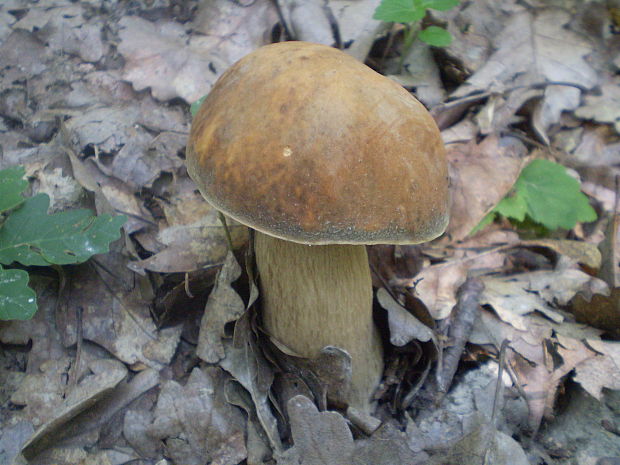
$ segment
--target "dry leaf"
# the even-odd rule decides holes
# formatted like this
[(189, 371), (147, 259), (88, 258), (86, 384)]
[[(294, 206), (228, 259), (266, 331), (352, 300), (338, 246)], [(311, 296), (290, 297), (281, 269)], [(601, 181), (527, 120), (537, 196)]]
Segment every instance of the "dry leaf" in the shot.
[(575, 115), (583, 119), (589, 119), (604, 123), (608, 123), (613, 124), (617, 133), (620, 134), (620, 80), (616, 79), (616, 81), (603, 84), (600, 89), (600, 95), (587, 95), (585, 98), (585, 104), (575, 111)]
[(99, 61), (107, 50), (107, 46), (102, 39), (102, 23), (95, 18), (89, 21), (85, 18), (83, 5), (65, 1), (59, 1), (46, 8), (38, 7), (30, 7), (24, 17), (14, 24), (12, 28), (34, 31), (37, 37), (53, 49), (61, 50), (66, 53), (79, 55), (82, 60), (95, 63)]
[(504, 253), (496, 250), (492, 250), (479, 253), (472, 251), (463, 256), (450, 261), (425, 268), (415, 277), (415, 281), (420, 280), (415, 287), (415, 293), (422, 301), (428, 309), (434, 319), (439, 320), (448, 317), (456, 302), (456, 290), (465, 282), (468, 272), (477, 269), (492, 269), (501, 267), (506, 259)]
[(390, 341), (393, 345), (401, 347), (414, 340), (426, 342), (434, 338), (433, 331), (421, 322), (390, 295), (384, 288), (380, 288), (377, 292), (377, 298), (380, 305), (388, 312), (388, 321), (390, 332)]
[(225, 358), (220, 361), (220, 366), (230, 373), (245, 389), (249, 394), (255, 410), (256, 417), (274, 453), (282, 452), (282, 445), (275, 416), (272, 409), (270, 399), (270, 390), (274, 377), (272, 365), (266, 360), (257, 344), (256, 337), (251, 328), (250, 320), (251, 312), (247, 310), (240, 319), (236, 321), (233, 342), (225, 340)]
[(601, 266), (602, 258), (601, 253), (596, 245), (588, 242), (564, 239), (537, 239), (535, 240), (525, 240), (520, 242), (520, 245), (527, 247), (543, 247), (551, 249), (556, 253), (567, 257), (574, 262), (584, 265), (591, 270), (598, 270)]
[(196, 350), (196, 355), (203, 360), (210, 363), (218, 363), (225, 355), (224, 347), (221, 340), (225, 335), (224, 329), (226, 324), (239, 318), (245, 310), (244, 301), (230, 285), (241, 276), (241, 268), (237, 262), (233, 252), (229, 251), (223, 264), (207, 302), (201, 322), (198, 343)]
[(83, 337), (100, 345), (125, 363), (139, 367), (144, 365), (153, 367), (158, 369), (169, 363), (175, 353), (181, 332), (181, 326), (158, 329), (152, 319), (149, 304), (151, 284), (147, 278), (137, 276), (127, 268), (128, 259), (122, 255), (111, 252), (97, 257), (97, 264), (88, 263), (74, 267), (68, 277), (68, 285), (63, 295), (64, 303), (59, 306), (57, 325), (66, 346), (75, 345), (78, 309), (82, 309)]
[(283, 456), (277, 458), (278, 464), (289, 465), (341, 465), (345, 463), (350, 463), (354, 448), (353, 438), (346, 421), (339, 413), (330, 411), (319, 412), (315, 405), (306, 397), (299, 395), (289, 400), (287, 408), (290, 421), (291, 432), (294, 446), (286, 451)]
[(586, 341), (587, 346), (599, 354), (576, 366), (576, 373), (574, 379), (581, 384), (583, 388), (595, 398), (601, 400), (603, 388), (618, 390), (620, 389), (620, 343), (614, 342), (591, 339)]
[(245, 420), (240, 411), (226, 402), (224, 395), (224, 386), (227, 381), (227, 376), (220, 368), (212, 367), (201, 370), (195, 367), (184, 387), (172, 380), (163, 384), (158, 400), (153, 422), (147, 428), (146, 432), (149, 436), (165, 442), (167, 452), (174, 461), (186, 465), (201, 465), (207, 462), (220, 465), (237, 465), (247, 457), (244, 441)]
[(479, 145), (474, 142), (466, 144), (452, 144), (447, 147), (451, 182), (451, 217), (447, 232), (455, 240), (460, 240), (466, 237), (480, 222), (484, 217), (511, 189), (518, 177), (525, 162), (527, 152), (525, 146), (516, 139), (508, 137), (499, 138), (495, 136), (488, 136)]
[(503, 277), (486, 276), (482, 278), (486, 288), (481, 299), (481, 304), (486, 304), (491, 306), (502, 320), (521, 330), (526, 330), (528, 326), (526, 315), (535, 311), (542, 313), (553, 321), (560, 322), (565, 318), (553, 308), (552, 304), (566, 305), (574, 296), (577, 292), (584, 291), (591, 292), (590, 289), (604, 290), (606, 286), (603, 282), (592, 277), (581, 271), (574, 269), (564, 269), (555, 271), (544, 270)]
[[(572, 18), (566, 10), (548, 8), (534, 13), (529, 9), (518, 12), (510, 16), (503, 29), (492, 42), (496, 50), (482, 66), (456, 91), (455, 96), (461, 96), (469, 94), (476, 90), (487, 91), (491, 89), (503, 91), (513, 86), (526, 86), (547, 81), (560, 81), (574, 84), (590, 89), (598, 82), (597, 74), (584, 58), (593, 51), (593, 46), (583, 37), (564, 27)], [(546, 130), (552, 124), (557, 123), (563, 111), (576, 109), (580, 104), (580, 89), (566, 85), (546, 86), (534, 117), (535, 128), (546, 141)], [(526, 87), (511, 93), (499, 112), (495, 110), (492, 119), (498, 119), (490, 125), (498, 129), (506, 126), (525, 101), (533, 97), (532, 91)]]
[(123, 17), (119, 23), (122, 28), (119, 34), (121, 41), (117, 48), (125, 59), (124, 78), (132, 83), (137, 91), (150, 87), (153, 96), (159, 100), (170, 100), (178, 96), (190, 104), (208, 93), (215, 80), (233, 63), (266, 42), (270, 29), (278, 21), (273, 5), (266, 0), (256, 0), (250, 6), (222, 0), (202, 3), (194, 24), (207, 35), (188, 36), (183, 25), (170, 21), (150, 22), (138, 17)]

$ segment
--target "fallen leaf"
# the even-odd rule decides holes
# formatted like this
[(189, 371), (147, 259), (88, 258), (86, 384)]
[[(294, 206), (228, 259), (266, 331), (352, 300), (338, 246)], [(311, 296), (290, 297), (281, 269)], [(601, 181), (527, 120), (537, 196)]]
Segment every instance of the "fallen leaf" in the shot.
[(224, 397), (224, 386), (228, 378), (221, 369), (216, 367), (210, 367), (202, 370), (194, 367), (185, 386), (171, 380), (164, 383), (159, 396), (152, 423), (147, 428), (147, 435), (165, 442), (167, 453), (175, 462), (190, 465), (201, 465), (207, 462), (220, 465), (237, 465), (247, 457), (244, 441), (245, 419), (239, 410), (227, 403)]
[(447, 53), (460, 61), (468, 72), (474, 72), (484, 65), (494, 50), (494, 45), (503, 32), (505, 26), (512, 16), (524, 10), (524, 6), (520, 5), (516, 1), (512, 0), (498, 2), (493, 0), (479, 0), (471, 3), (462, 3), (456, 8), (446, 11), (433, 11), (433, 15), (441, 20), (446, 21), (448, 30), (454, 38), (452, 42), (446, 49)]
[(447, 147), (451, 182), (451, 218), (447, 232), (455, 240), (460, 240), (469, 235), (485, 216), (510, 190), (516, 181), (526, 161), (526, 147), (519, 140), (509, 137), (488, 136), (479, 145), (474, 142), (466, 144), (452, 144)]
[(609, 296), (597, 294), (593, 295), (588, 299), (581, 295), (578, 295), (573, 299), (571, 309), (578, 322), (586, 323), (591, 326), (609, 331), (613, 334), (620, 335), (620, 288), (613, 288)]
[[(22, 452), (27, 458), (31, 458), (55, 443), (60, 432), (65, 432), (67, 424), (85, 410), (90, 409), (97, 403), (112, 392), (117, 385), (127, 376), (127, 369), (122, 363), (111, 359), (100, 359), (88, 362), (88, 368), (92, 371), (91, 375), (85, 377), (75, 386), (69, 389), (65, 398), (64, 391), (65, 387), (64, 383), (60, 385), (63, 395), (57, 398), (55, 403), (51, 399), (47, 399), (53, 407), (53, 414), (35, 433), (23, 446)], [(14, 400), (23, 401), (22, 396), (14, 396)], [(62, 376), (63, 373), (56, 373)], [(44, 390), (44, 386), (39, 387)]]
[(505, 260), (505, 254), (496, 250), (491, 250), (480, 253), (472, 252), (452, 260), (425, 268), (414, 278), (418, 281), (415, 287), (415, 293), (428, 309), (434, 319), (439, 320), (448, 317), (456, 302), (456, 290), (465, 282), (468, 272), (477, 269), (494, 269), (502, 266)]
[[(463, 96), (479, 90), (486, 91), (492, 89), (502, 92), (513, 86), (527, 86), (511, 93), (503, 106), (506, 111), (495, 112), (502, 120), (491, 123), (494, 128), (505, 127), (525, 101), (533, 97), (528, 85), (550, 81), (570, 83), (587, 88), (592, 88), (597, 82), (597, 74), (584, 58), (593, 51), (593, 46), (583, 37), (564, 27), (572, 18), (566, 10), (548, 8), (534, 13), (530, 9), (513, 13), (506, 22), (503, 30), (498, 34), (493, 42), (495, 51), (483, 65), (455, 92), (454, 96)], [(535, 127), (542, 138), (546, 140), (546, 130), (552, 124), (557, 123), (563, 111), (576, 109), (580, 104), (580, 89), (567, 85), (552, 85), (545, 88), (534, 116)]]
[(335, 40), (325, 2), (314, 0), (307, 0), (304, 2), (298, 2), (294, 0), (279, 0), (278, 4), (284, 18), (287, 26), (295, 40), (324, 44), (330, 46), (334, 45)]
[(230, 373), (241, 386), (249, 393), (258, 422), (272, 449), (276, 454), (282, 452), (282, 445), (275, 416), (272, 409), (270, 399), (270, 389), (274, 378), (273, 367), (265, 358), (256, 341), (256, 336), (252, 330), (250, 322), (251, 311), (246, 311), (236, 323), (233, 341), (224, 340), (225, 358), (220, 361), (220, 366)]
[(83, 337), (100, 345), (125, 363), (138, 367), (150, 366), (158, 369), (170, 362), (175, 352), (181, 333), (181, 326), (158, 329), (151, 316), (148, 291), (151, 285), (148, 279), (134, 274), (127, 268), (128, 260), (123, 255), (112, 253), (98, 256), (96, 264), (87, 264), (76, 267), (67, 275), (68, 283), (62, 298), (64, 303), (60, 305), (57, 317), (57, 326), (65, 345), (70, 346), (76, 343), (77, 313), (82, 308)]
[(346, 421), (339, 413), (330, 411), (319, 412), (315, 405), (307, 398), (303, 396), (296, 396), (289, 400), (287, 409), (290, 422), (291, 432), (294, 446), (286, 451), (281, 457), (277, 457), (277, 461), (286, 465), (341, 465), (345, 463), (350, 463), (354, 448), (353, 438)]
[(616, 79), (616, 81), (606, 83), (600, 86), (600, 95), (586, 95), (584, 105), (576, 109), (575, 115), (583, 119), (588, 119), (603, 123), (609, 123), (613, 125), (617, 133), (620, 134), (620, 80)]
[(233, 252), (229, 251), (217, 277), (216, 282), (206, 304), (204, 313), (201, 323), (196, 355), (203, 360), (210, 363), (218, 363), (226, 354), (221, 340), (225, 335), (225, 324), (238, 319), (245, 310), (244, 302), (231, 285), (241, 276), (241, 268), (237, 262)]
[(407, 436), (396, 426), (390, 422), (386, 422), (378, 429), (374, 432), (370, 438), (356, 440), (354, 444), (355, 446), (351, 461), (351, 465), (383, 465), (406, 464), (420, 464), (425, 463), (420, 460), (419, 454), (415, 454), (409, 447), (407, 441)]
[(374, 11), (379, 4), (381, 0), (328, 0), (327, 4), (332, 13), (338, 28), (339, 37), (341, 42), (345, 47), (344, 51), (360, 61), (365, 61), (377, 36), (386, 28), (386, 24), (373, 18)]
[(542, 270), (502, 277), (488, 276), (482, 278), (485, 288), (481, 298), (481, 303), (491, 306), (502, 320), (521, 330), (526, 330), (528, 324), (525, 315), (537, 311), (543, 314), (555, 322), (562, 322), (564, 317), (553, 308), (552, 304), (566, 305), (578, 292), (594, 288), (601, 291), (606, 289), (606, 284), (576, 269), (563, 269), (559, 270)]
[(107, 50), (102, 39), (102, 26), (96, 17), (89, 21), (85, 16), (84, 6), (67, 1), (60, 1), (50, 5), (46, 8), (36, 7), (29, 8), (26, 15), (13, 25), (13, 29), (23, 29), (35, 32), (36, 36), (46, 43), (52, 49), (62, 50), (66, 53), (79, 55), (86, 62), (98, 62)]
[(564, 239), (537, 239), (535, 240), (527, 240), (521, 241), (520, 245), (527, 247), (544, 247), (549, 249), (560, 255), (567, 257), (575, 262), (586, 266), (591, 270), (598, 270), (601, 266), (602, 258), (601, 253), (596, 245), (588, 242)]
[(265, 38), (277, 19), (273, 5), (266, 0), (258, 0), (250, 6), (219, 0), (202, 4), (194, 23), (205, 35), (188, 36), (183, 25), (170, 21), (149, 22), (139, 17), (123, 17), (119, 23), (121, 27), (118, 49), (125, 59), (124, 78), (132, 83), (137, 92), (150, 87), (153, 97), (163, 101), (179, 97), (191, 103), (206, 95), (217, 78), (234, 62), (265, 43)]
[(591, 339), (586, 341), (587, 346), (599, 354), (587, 360), (576, 366), (576, 373), (574, 379), (581, 384), (583, 388), (595, 398), (601, 400), (603, 388), (614, 390), (620, 389), (620, 343), (616, 342)]
[(380, 305), (388, 312), (388, 321), (390, 332), (390, 343), (396, 346), (401, 347), (414, 340), (426, 342), (434, 338), (433, 331), (421, 322), (390, 295), (384, 288), (380, 288), (377, 292), (377, 298)]

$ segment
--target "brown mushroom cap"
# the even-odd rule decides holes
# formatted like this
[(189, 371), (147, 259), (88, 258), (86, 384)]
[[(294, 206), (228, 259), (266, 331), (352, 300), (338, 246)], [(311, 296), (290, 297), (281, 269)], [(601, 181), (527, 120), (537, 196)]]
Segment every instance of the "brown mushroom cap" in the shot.
[(270, 235), (291, 241), (312, 244), (340, 244), (415, 243), (428, 241), (444, 232), (448, 218), (448, 190), (446, 157), (439, 131), (433, 119), (424, 107), (402, 87), (339, 50), (322, 45), (300, 42), (284, 42), (263, 47), (241, 59), (221, 76), (203, 103), (193, 122), (187, 152), (188, 171), (207, 200), (218, 209), (242, 223)]

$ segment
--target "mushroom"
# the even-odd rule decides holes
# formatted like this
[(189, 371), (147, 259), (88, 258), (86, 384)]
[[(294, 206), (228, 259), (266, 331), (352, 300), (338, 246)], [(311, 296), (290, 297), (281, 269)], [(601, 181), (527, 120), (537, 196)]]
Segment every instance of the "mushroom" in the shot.
[(448, 222), (448, 185), (445, 152), (437, 126), (427, 110), (402, 87), (339, 50), (322, 45), (300, 42), (285, 42), (265, 46), (242, 58), (222, 75), (204, 101), (193, 122), (187, 149), (187, 169), (205, 198), (220, 211), (255, 230), (255, 255), (262, 298), (262, 322), (267, 333), (296, 353), (309, 358), (316, 357), (326, 345), (345, 349), (351, 357), (351, 390), (346, 396), (349, 405), (368, 412), (370, 399), (381, 378), (383, 365), (381, 340), (372, 316), (372, 285), (365, 244), (412, 244), (428, 241), (443, 233)]

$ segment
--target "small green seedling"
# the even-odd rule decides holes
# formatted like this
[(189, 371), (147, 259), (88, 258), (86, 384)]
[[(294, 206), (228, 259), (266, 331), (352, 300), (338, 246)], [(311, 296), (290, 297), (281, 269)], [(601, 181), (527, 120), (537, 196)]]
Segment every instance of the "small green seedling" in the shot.
[(573, 228), (578, 222), (590, 222), (597, 219), (597, 214), (590, 205), (587, 196), (581, 192), (579, 182), (567, 173), (565, 166), (546, 160), (538, 159), (531, 162), (524, 168), (511, 191), (481, 222), (472, 232), (477, 232), (500, 216), (507, 218), (517, 226), (532, 229), (538, 232), (544, 231), (549, 232), (560, 228), (568, 230)]
[(93, 215), (91, 211), (83, 209), (70, 210), (48, 215), (50, 200), (46, 194), (38, 194), (29, 198), (21, 196), (29, 184), (24, 178), (25, 172), (23, 167), (18, 166), (0, 170), (0, 320), (32, 318), (37, 309), (36, 295), (32, 289), (28, 287), (29, 276), (26, 270), (2, 267), (14, 265), (29, 266), (43, 266), (62, 265), (83, 263), (95, 254), (104, 253), (109, 250), (109, 244), (120, 237), (120, 228), (126, 220), (125, 216)]
[(404, 51), (403, 55), (404, 57), (416, 38), (432, 46), (439, 47), (447, 47), (452, 41), (452, 36), (447, 30), (437, 26), (431, 26), (421, 29), (420, 21), (426, 16), (428, 10), (448, 11), (458, 5), (459, 0), (382, 0), (380, 4), (375, 11), (373, 18), (381, 21), (399, 23), (404, 24), (406, 28), (403, 47)]
[(192, 118), (195, 117), (196, 114), (200, 108), (205, 99), (207, 95), (204, 95), (196, 101), (192, 103), (190, 107), (190, 111)]

